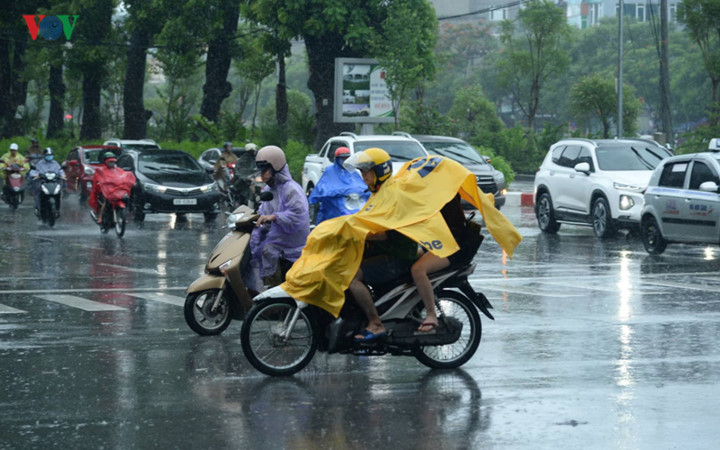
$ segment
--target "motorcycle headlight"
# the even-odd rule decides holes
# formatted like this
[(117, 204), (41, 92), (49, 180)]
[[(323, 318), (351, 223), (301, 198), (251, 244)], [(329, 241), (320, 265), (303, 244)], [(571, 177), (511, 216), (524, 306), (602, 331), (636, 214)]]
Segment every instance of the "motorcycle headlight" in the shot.
[(223, 275), (227, 275), (227, 272), (229, 268), (232, 261), (233, 260), (228, 260), (219, 266), (219, 270)]
[(158, 193), (162, 194), (162, 193), (166, 192), (167, 188), (168, 187), (160, 185), (149, 183), (147, 183), (143, 186), (147, 192)]

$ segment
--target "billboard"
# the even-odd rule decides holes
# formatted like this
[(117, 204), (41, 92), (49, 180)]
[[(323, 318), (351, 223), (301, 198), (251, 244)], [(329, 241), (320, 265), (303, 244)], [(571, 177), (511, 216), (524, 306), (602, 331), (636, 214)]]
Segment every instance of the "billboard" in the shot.
[(334, 118), (335, 122), (373, 123), (394, 122), (392, 102), (385, 80), (385, 70), (377, 64), (377, 60), (365, 58), (335, 58), (335, 87)]

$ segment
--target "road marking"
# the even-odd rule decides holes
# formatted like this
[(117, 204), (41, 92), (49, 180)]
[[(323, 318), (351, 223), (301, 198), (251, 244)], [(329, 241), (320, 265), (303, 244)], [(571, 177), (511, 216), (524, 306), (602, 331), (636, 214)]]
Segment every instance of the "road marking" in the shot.
[(80, 297), (62, 294), (56, 295), (42, 295), (36, 296), (45, 300), (88, 311), (126, 311), (126, 309), (121, 307), (88, 300)]
[(160, 292), (155, 293), (129, 294), (135, 297), (146, 300), (153, 301), (180, 306), (184, 306), (185, 300), (186, 298), (167, 294)]
[(133, 272), (146, 274), (157, 275), (161, 273), (154, 269), (140, 269), (132, 268), (124, 266), (104, 263), (99, 263), (99, 265), (118, 269), (125, 272)]
[(0, 314), (14, 314), (25, 313), (28, 311), (21, 310), (2, 304), (0, 304)]
[(65, 293), (96, 292), (117, 292), (126, 293), (131, 295), (134, 292), (171, 291), (183, 291), (187, 289), (187, 287), (153, 287), (149, 288), (91, 288), (55, 289), (34, 289), (12, 290), (0, 290), (0, 294), (42, 294)]
[(691, 283), (680, 283), (668, 281), (652, 281), (650, 282), (646, 281), (642, 281), (643, 284), (662, 286), (679, 288), (712, 292), (720, 292), (720, 287), (703, 286), (703, 285)]

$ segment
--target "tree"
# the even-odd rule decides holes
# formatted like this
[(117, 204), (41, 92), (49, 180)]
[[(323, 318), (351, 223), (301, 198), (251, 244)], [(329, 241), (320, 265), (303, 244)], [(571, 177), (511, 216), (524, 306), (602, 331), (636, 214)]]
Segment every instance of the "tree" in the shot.
[[(603, 129), (602, 138), (610, 138), (611, 124), (616, 121), (617, 101), (617, 93), (612, 79), (594, 74), (583, 78), (577, 83), (573, 85), (570, 92), (571, 102), (570, 106), (571, 112), (576, 119), (589, 123), (593, 117), (600, 121)], [(639, 110), (639, 101), (632, 95), (633, 89), (627, 84), (624, 88), (623, 103), (623, 128), (628, 130), (628, 136), (637, 129), (636, 123)]]
[(421, 81), (434, 79), (435, 70), (435, 58), (433, 52), (437, 39), (437, 28), (434, 10), (431, 4), (425, 0), (395, 0), (388, 5), (388, 14), (382, 24), (380, 35), (373, 45), (373, 51), (377, 57), (379, 63), (386, 71), (385, 79), (392, 99), (395, 123), (395, 129), (398, 130), (398, 117), (401, 103), (407, 91), (419, 85)]
[(123, 138), (128, 139), (138, 139), (145, 138), (147, 133), (147, 122), (152, 116), (152, 111), (145, 109), (144, 96), (144, 89), (146, 70), (147, 52), (155, 35), (161, 31), (168, 6), (161, 0), (124, 0), (129, 16), (125, 25), (130, 34), (127, 52), (127, 61), (125, 73), (123, 95), (123, 117), (124, 121)]
[(470, 87), (462, 88), (455, 97), (453, 105), (448, 114), (453, 122), (454, 134), (465, 137), (468, 141), (481, 142), (485, 145), (492, 147), (491, 136), (502, 131), (505, 127), (504, 123), (497, 116), (494, 105), (486, 98), (479, 86), (472, 86)]
[[(547, 79), (554, 74), (562, 72), (568, 64), (569, 59), (566, 51), (562, 49), (563, 42), (569, 35), (570, 30), (565, 17), (564, 11), (548, 0), (531, 0), (518, 14), (517, 24), (509, 21), (503, 22), (501, 40), (506, 46), (500, 64), (502, 86), (510, 90), (514, 102), (526, 117), (528, 129), (534, 130), (543, 86)], [(519, 29), (520, 38), (516, 37), (516, 24)]]
[(700, 48), (708, 75), (712, 84), (712, 105), (712, 124), (717, 126), (720, 116), (720, 4), (717, 0), (684, 0), (678, 7), (678, 17), (686, 26), (688, 32)]

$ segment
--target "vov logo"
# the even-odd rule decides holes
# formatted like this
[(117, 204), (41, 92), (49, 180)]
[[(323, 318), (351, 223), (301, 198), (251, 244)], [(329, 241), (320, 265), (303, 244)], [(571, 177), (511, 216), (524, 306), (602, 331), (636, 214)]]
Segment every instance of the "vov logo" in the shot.
[[(23, 15), (32, 39), (36, 40), (38, 33), (46, 40), (57, 40), (64, 31), (66, 39), (70, 40), (79, 15), (60, 15), (56, 16), (34, 15)], [(69, 18), (72, 17), (72, 24)]]

